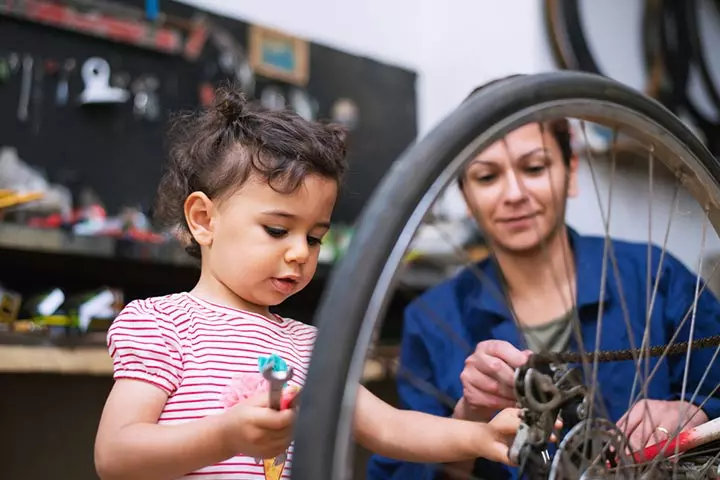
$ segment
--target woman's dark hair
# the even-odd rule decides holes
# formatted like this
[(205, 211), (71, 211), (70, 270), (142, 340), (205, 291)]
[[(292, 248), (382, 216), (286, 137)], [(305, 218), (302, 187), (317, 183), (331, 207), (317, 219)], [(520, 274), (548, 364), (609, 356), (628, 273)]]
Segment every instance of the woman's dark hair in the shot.
[[(543, 123), (543, 127), (548, 128), (550, 132), (555, 139), (560, 149), (564, 164), (568, 166), (573, 155), (571, 143), (571, 132), (568, 120), (565, 118), (561, 118)], [(492, 85), (505, 80), (525, 76), (524, 74), (512, 74), (507, 76), (495, 79), (488, 82), (473, 89), (469, 95), (465, 98), (465, 102), (474, 95)], [(458, 177), (458, 182), (462, 185), (464, 173)]]
[(231, 85), (224, 85), (216, 91), (213, 103), (208, 107), (192, 112), (180, 114), (173, 119), (169, 137), (169, 161), (158, 188), (154, 217), (163, 225), (181, 228), (189, 243), (186, 249), (191, 256), (200, 258), (200, 248), (190, 234), (184, 215), (184, 202), (191, 193), (199, 191), (214, 199), (235, 192), (253, 174), (266, 180), (273, 190), (283, 193), (293, 193), (308, 175), (315, 174), (338, 181), (339, 186), (347, 168), (346, 155), (345, 130), (338, 126), (307, 121), (290, 110), (273, 111), (252, 107), (244, 94)]

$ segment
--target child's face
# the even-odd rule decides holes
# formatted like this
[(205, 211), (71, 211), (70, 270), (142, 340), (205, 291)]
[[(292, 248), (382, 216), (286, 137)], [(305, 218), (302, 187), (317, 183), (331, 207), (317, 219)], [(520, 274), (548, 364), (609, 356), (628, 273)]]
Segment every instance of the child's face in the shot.
[(316, 270), (321, 241), (329, 229), (331, 216), (337, 198), (338, 186), (334, 180), (315, 175), (307, 177), (296, 191), (290, 194), (281, 194), (272, 189), (264, 180), (251, 177), (239, 191), (221, 201), (215, 201), (209, 210), (206, 237), (195, 235), (202, 247), (203, 267), (201, 282), (210, 274), (209, 282), (215, 282), (215, 294), (224, 291), (238, 297), (242, 308), (265, 314), (268, 306), (276, 305), (304, 288), (312, 278)]

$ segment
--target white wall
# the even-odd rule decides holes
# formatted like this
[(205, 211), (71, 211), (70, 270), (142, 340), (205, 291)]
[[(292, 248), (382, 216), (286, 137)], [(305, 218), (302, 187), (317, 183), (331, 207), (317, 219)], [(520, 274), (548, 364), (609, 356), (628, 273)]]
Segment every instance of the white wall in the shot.
[(179, 0), (184, 3), (216, 13), (279, 29), (301, 37), (355, 54), (365, 56), (412, 69), (420, 69), (420, 52), (413, 49), (413, 43), (420, 31), (416, 21), (402, 21), (405, 11), (413, 12), (411, 0), (366, 0), (347, 2), (328, 0), (305, 0), (301, 1), (279, 0), (268, 2), (241, 0)]
[[(235, 0), (181, 0), (187, 3), (219, 13), (278, 28), (342, 50), (413, 69), (418, 72), (418, 127), (422, 136), (457, 106), (472, 88), (493, 78), (512, 73), (534, 73), (555, 68), (547, 42), (541, 0), (448, 0), (442, 7), (434, 0), (370, 0), (339, 2), (335, 0), (275, 1), (266, 3)], [(641, 43), (639, 32), (643, 2), (639, 0), (582, 0), (582, 20), (590, 45), (600, 66), (607, 74), (640, 90), (644, 83)], [(630, 183), (631, 174), (626, 174), (623, 182), (616, 183), (612, 233), (621, 238), (647, 240), (647, 212), (622, 207), (629, 205), (647, 205), (647, 197), (643, 189), (647, 182), (646, 176)], [(582, 196), (570, 204), (568, 222), (583, 232), (602, 233), (594, 187), (586, 164), (580, 171)], [(669, 249), (693, 269), (696, 264), (702, 221), (698, 210), (675, 221)], [(661, 244), (668, 210), (658, 199), (653, 221), (655, 225), (653, 239)], [(701, 25), (706, 31), (718, 21), (713, 10), (706, 7)], [(445, 204), (461, 215), (465, 207), (450, 195)], [(720, 252), (720, 242), (710, 230), (708, 240), (714, 252)], [(720, 45), (720, 34), (713, 32), (706, 45)], [(720, 79), (720, 61), (711, 64)], [(654, 190), (668, 190), (668, 186), (659, 185)], [(665, 208), (665, 218), (659, 213)]]

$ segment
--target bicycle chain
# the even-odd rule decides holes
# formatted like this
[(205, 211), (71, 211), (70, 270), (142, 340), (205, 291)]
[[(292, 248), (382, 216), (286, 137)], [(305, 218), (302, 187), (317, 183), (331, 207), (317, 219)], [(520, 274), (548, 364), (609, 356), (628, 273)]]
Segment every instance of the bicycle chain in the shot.
[[(583, 354), (574, 352), (556, 353), (549, 352), (533, 354), (530, 358), (528, 363), (530, 366), (537, 365), (545, 365), (555, 363), (564, 363), (562, 364), (586, 362), (591, 363), (596, 360), (600, 363), (633, 360), (643, 357), (660, 357), (664, 355), (677, 355), (687, 353), (690, 342), (682, 342), (672, 346), (664, 345), (647, 348), (627, 349), (623, 350), (601, 351)], [(716, 335), (709, 337), (693, 340), (691, 350), (720, 346), (720, 335)]]

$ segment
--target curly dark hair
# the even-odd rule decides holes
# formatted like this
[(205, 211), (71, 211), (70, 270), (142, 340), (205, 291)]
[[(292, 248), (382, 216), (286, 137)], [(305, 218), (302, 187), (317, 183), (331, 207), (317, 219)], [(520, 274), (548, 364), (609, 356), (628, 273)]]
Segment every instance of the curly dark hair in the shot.
[[(566, 118), (559, 118), (559, 119), (543, 122), (543, 128), (548, 128), (558, 145), (562, 155), (563, 163), (568, 166), (573, 155), (571, 140), (571, 132), (569, 123)], [(492, 85), (505, 80), (525, 76), (524, 74), (512, 74), (504, 77), (494, 79), (473, 89), (469, 95), (465, 98), (465, 102), (474, 95)], [(458, 177), (458, 183), (462, 185), (464, 178), (464, 171)]]
[(191, 193), (199, 191), (214, 199), (235, 192), (252, 174), (264, 178), (273, 189), (282, 193), (292, 193), (301, 185), (306, 176), (315, 174), (335, 180), (340, 185), (347, 167), (346, 156), (346, 131), (340, 126), (307, 121), (290, 110), (272, 111), (252, 106), (246, 96), (233, 85), (226, 84), (217, 89), (212, 106), (195, 111), (180, 113), (173, 119), (169, 135), (169, 161), (158, 188), (154, 216), (161, 225), (181, 228), (188, 243), (186, 249), (191, 256), (200, 259), (200, 248), (190, 233), (184, 214), (184, 202)]

